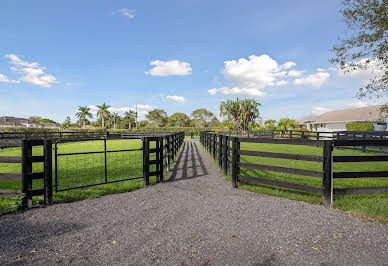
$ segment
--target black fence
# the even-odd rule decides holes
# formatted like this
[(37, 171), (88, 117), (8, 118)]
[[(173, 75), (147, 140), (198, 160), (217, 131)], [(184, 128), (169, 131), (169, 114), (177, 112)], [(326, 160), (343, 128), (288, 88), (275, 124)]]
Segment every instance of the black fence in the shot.
[[(250, 182), (322, 194), (322, 202), (326, 205), (332, 204), (333, 198), (333, 194), (351, 194), (374, 193), (381, 193), (388, 192), (388, 187), (364, 187), (342, 188), (333, 188), (333, 178), (365, 178), (388, 177), (388, 171), (346, 172), (334, 172), (333, 167), (335, 162), (383, 162), (388, 161), (388, 156), (333, 156), (333, 151), (334, 147), (360, 147), (364, 146), (379, 147), (388, 147), (388, 140), (315, 140), (299, 138), (290, 139), (282, 138), (269, 138), (226, 135), (209, 132), (201, 132), (200, 142), (206, 148), (213, 158), (217, 160), (220, 167), (225, 175), (230, 174), (232, 177), (232, 183), (233, 187), (238, 187), (240, 181)], [(249, 150), (241, 150), (241, 143), (260, 143), (279, 144), (298, 145), (322, 147), (322, 156), (298, 154), (279, 153)], [(312, 186), (287, 182), (254, 176), (245, 175), (241, 175), (241, 168), (285, 173), (314, 178), (318, 178), (322, 180), (322, 186)], [(300, 161), (319, 162), (322, 166), (321, 171), (292, 168), (245, 162), (240, 162), (241, 156), (250, 156), (266, 158), (286, 159)]]
[[(150, 177), (155, 176), (157, 182), (164, 182), (164, 172), (169, 169), (184, 141), (185, 133), (172, 133), (170, 134), (160, 134), (152, 136), (147, 135), (139, 136), (111, 136), (88, 138), (72, 138), (58, 139), (54, 142), (50, 139), (25, 139), (21, 140), (11, 139), (14, 145), (23, 147), (21, 156), (0, 156), (0, 164), (21, 164), (21, 173), (0, 173), (0, 181), (15, 180), (21, 180), (21, 189), (11, 190), (0, 190), (0, 196), (14, 196), (20, 193), (24, 194), (22, 206), (25, 210), (32, 207), (32, 196), (44, 195), (44, 204), (53, 204), (53, 188), (57, 192), (137, 179), (143, 179), (145, 186), (150, 185)], [(43, 156), (32, 156), (32, 146), (43, 146)], [(43, 163), (43, 172), (33, 172), (33, 163)], [(69, 152), (66, 148), (66, 143), (76, 143), (80, 147), (79, 151), (74, 151), (74, 144)], [(32, 189), (32, 182), (39, 179), (43, 180), (39, 189)], [(89, 142), (101, 143), (101, 149), (95, 150), (95, 145), (88, 147)], [(110, 149), (109, 142), (121, 141)], [(137, 141), (137, 147), (133, 147), (133, 140)], [(8, 142), (11, 140), (7, 139), (0, 142)], [(126, 146), (126, 141), (132, 144)]]

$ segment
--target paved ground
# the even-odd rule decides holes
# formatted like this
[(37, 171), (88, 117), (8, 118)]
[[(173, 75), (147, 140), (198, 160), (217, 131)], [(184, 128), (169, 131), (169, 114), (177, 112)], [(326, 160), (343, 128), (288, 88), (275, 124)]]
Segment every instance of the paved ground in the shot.
[(342, 265), (388, 265), (388, 226), (367, 222), (331, 209), (276, 197), (257, 194), (232, 188), (230, 183), (219, 176), (217, 168), (197, 142), (187, 141), (168, 182), (132, 192), (114, 195), (67, 204), (61, 204), (17, 214), (0, 217), (0, 265), (13, 264), (44, 264), (48, 265), (61, 264), (88, 265), (148, 265), (155, 264), (178, 265), (279, 265), (283, 264)]

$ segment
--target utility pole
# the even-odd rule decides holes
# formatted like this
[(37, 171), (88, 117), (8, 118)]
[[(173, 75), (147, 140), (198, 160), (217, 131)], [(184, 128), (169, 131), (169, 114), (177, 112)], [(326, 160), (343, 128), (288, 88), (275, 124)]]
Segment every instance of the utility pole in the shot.
[(137, 107), (137, 103), (135, 107), (136, 111), (134, 112), (136, 112), (135, 117), (136, 131), (138, 129), (137, 116), (138, 116)]

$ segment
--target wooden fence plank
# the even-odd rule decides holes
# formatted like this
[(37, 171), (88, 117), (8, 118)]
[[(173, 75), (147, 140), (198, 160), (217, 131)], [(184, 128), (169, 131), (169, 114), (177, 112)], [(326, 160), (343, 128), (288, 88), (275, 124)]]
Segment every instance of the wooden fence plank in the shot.
[(21, 180), (22, 178), (22, 174), (12, 173), (0, 173), (0, 180)]
[(239, 141), (242, 142), (257, 143), (261, 143), (280, 144), (301, 145), (318, 146), (323, 146), (323, 142), (321, 141), (316, 140), (300, 139), (277, 139), (259, 138), (255, 138), (239, 137)]
[(0, 192), (0, 196), (15, 196), (19, 194), (21, 194), (21, 190), (7, 190), (1, 189)]
[(388, 140), (334, 140), (334, 146), (388, 146)]
[(254, 151), (241, 150), (239, 155), (256, 156), (266, 157), (275, 158), (286, 159), (297, 160), (312, 161), (319, 162), (323, 162), (323, 157), (319, 156), (309, 155), (293, 154), (279, 153), (266, 152)]
[(240, 176), (239, 179), (240, 181), (244, 181), (262, 184), (267, 185), (282, 187), (292, 189), (299, 190), (316, 193), (321, 194), (322, 194), (323, 188), (321, 187), (316, 187), (298, 184), (285, 182), (276, 180), (272, 180), (268, 179), (254, 177), (248, 176)]
[(319, 171), (306, 170), (302, 169), (289, 168), (276, 166), (263, 165), (259, 164), (243, 163), (240, 162), (240, 167), (249, 168), (253, 169), (271, 171), (278, 172), (282, 172), (286, 173), (299, 175), (316, 177), (323, 178), (323, 173)]
[(22, 162), (22, 158), (19, 156), (1, 156), (0, 159), (0, 163), (20, 163)]
[(388, 177), (388, 171), (373, 171), (369, 172), (334, 172), (333, 174), (333, 178), (363, 178), (382, 177)]
[(334, 189), (334, 194), (340, 195), (353, 194), (361, 194), (380, 193), (388, 193), (388, 187), (370, 187), (366, 188), (340, 188)]
[(336, 162), (364, 162), (381, 161), (388, 161), (388, 156), (333, 156), (333, 161)]

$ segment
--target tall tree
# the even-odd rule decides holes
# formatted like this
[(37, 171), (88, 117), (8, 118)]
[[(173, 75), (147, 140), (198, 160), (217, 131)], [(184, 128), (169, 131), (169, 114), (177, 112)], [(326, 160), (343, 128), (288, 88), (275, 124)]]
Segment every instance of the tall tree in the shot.
[(191, 117), (192, 117), (194, 126), (199, 127), (206, 127), (211, 120), (214, 116), (214, 114), (210, 111), (204, 108), (199, 108), (201, 109), (197, 109), (192, 112)]
[(61, 127), (64, 129), (66, 129), (70, 127), (71, 125), (71, 118), (68, 116), (67, 116), (64, 122), (64, 123), (61, 124)]
[(283, 130), (288, 130), (294, 128), (296, 125), (296, 120), (295, 120), (288, 118), (281, 118), (278, 123), (277, 126), (278, 129)]
[(220, 116), (226, 116), (229, 121), (231, 121), (237, 130), (247, 130), (250, 124), (254, 122), (259, 116), (259, 112), (258, 108), (261, 104), (253, 99), (247, 99), (241, 100), (237, 98), (236, 100), (230, 100), (222, 101), (220, 105)]
[(169, 118), (168, 116), (168, 125), (171, 127), (188, 127), (190, 124), (190, 119), (186, 114), (177, 112), (179, 113), (177, 113), (172, 114)]
[(388, 0), (343, 0), (343, 8), (341, 11), (347, 28), (343, 36), (339, 39), (340, 43), (336, 45), (332, 49), (336, 56), (329, 61), (338, 64), (342, 71), (349, 72), (367, 70), (374, 72), (373, 76), (365, 86), (359, 89), (358, 97), (364, 97), (377, 98), (386, 96), (388, 92)]
[(113, 123), (113, 128), (116, 129), (116, 125), (117, 123), (120, 119), (120, 117), (118, 113), (114, 112), (113, 114), (112, 112), (111, 119)]
[(104, 102), (102, 105), (97, 105), (96, 107), (98, 108), (97, 115), (100, 119), (101, 118), (102, 123), (102, 127), (105, 127), (105, 119), (109, 118), (110, 113), (108, 109), (111, 107)]
[(276, 120), (266, 120), (264, 123), (264, 125), (265, 129), (270, 130), (272, 130), (276, 128)]
[(130, 110), (125, 112), (125, 117), (124, 117), (128, 122), (128, 129), (131, 130), (132, 128), (132, 122), (135, 120), (136, 114), (137, 113), (132, 110)]
[(156, 127), (164, 127), (167, 121), (167, 113), (162, 109), (154, 109), (147, 114), (146, 117), (148, 119), (149, 123)]
[(77, 119), (78, 117), (78, 122), (84, 126), (86, 125), (86, 122), (88, 122), (88, 118), (92, 118), (93, 116), (90, 112), (90, 108), (86, 106), (79, 106), (78, 111), (76, 114)]
[(208, 124), (209, 127), (215, 128), (220, 126), (220, 122), (217, 117), (213, 117), (209, 123)]

